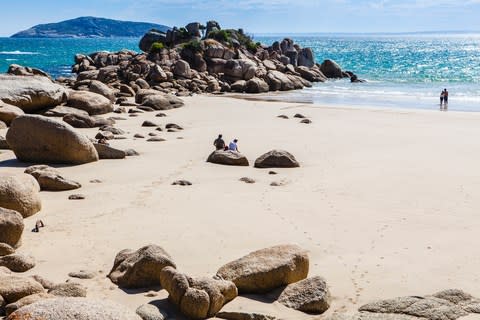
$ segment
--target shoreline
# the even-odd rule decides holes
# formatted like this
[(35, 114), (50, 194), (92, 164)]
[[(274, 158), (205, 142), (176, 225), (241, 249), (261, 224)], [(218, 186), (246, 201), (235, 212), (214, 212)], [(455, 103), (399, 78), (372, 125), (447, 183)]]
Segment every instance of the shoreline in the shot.
[[(310, 275), (321, 275), (326, 279), (333, 296), (332, 306), (327, 313), (351, 311), (373, 300), (409, 295), (423, 295), (450, 288), (462, 289), (475, 296), (480, 296), (480, 279), (475, 276), (480, 260), (471, 258), (471, 254), (480, 243), (477, 239), (480, 179), (475, 173), (480, 153), (476, 137), (480, 134), (476, 112), (449, 112), (439, 115), (424, 110), (370, 109), (329, 107), (257, 101), (200, 95), (184, 98), (186, 106), (165, 112), (168, 118), (154, 118), (154, 113), (142, 113), (137, 117), (117, 122), (116, 126), (126, 131), (127, 140), (112, 140), (113, 147), (137, 149), (141, 156), (118, 160), (103, 160), (85, 165), (59, 168), (66, 176), (82, 183), (83, 187), (75, 192), (42, 192), (43, 211), (27, 219), (22, 246), (17, 252), (34, 255), (38, 265), (26, 274), (38, 274), (57, 282), (66, 281), (68, 272), (83, 269), (101, 271), (94, 280), (76, 280), (86, 286), (90, 297), (112, 299), (134, 309), (143, 303), (166, 298), (164, 290), (152, 299), (141, 292), (129, 294), (117, 288), (105, 276), (111, 268), (116, 253), (125, 248), (136, 249), (150, 243), (158, 244), (171, 254), (181, 271), (198, 276), (213, 275), (220, 266), (249, 252), (269, 246), (285, 243), (296, 243), (310, 252)], [(214, 165), (205, 162), (213, 140), (220, 131), (228, 139), (239, 138), (239, 148), (251, 162), (259, 155), (274, 148), (284, 149), (294, 154), (302, 165), (296, 169), (277, 169), (278, 175), (270, 177), (265, 170)], [(225, 306), (225, 310), (255, 310), (289, 319), (312, 319), (316, 317), (288, 310), (275, 303), (271, 305), (241, 297)], [(153, 129), (139, 127), (143, 120), (179, 123), (185, 131), (159, 134), (168, 141), (155, 144), (131, 137), (138, 132), (145, 135)], [(11, 167), (0, 167), (0, 172), (23, 172), (25, 166), (16, 162), (11, 151), (1, 152), (0, 164), (8, 163)], [(298, 111), (314, 121), (308, 126), (291, 117)], [(47, 225), (39, 234), (29, 230), (38, 218)], [(171, 186), (172, 181), (185, 178), (194, 184), (189, 187)], [(82, 201), (72, 202), (66, 198), (73, 193), (82, 193), (88, 197)], [(258, 181), (250, 186), (237, 180), (245, 175)], [(97, 128), (79, 130), (89, 136), (99, 132)], [(271, 181), (282, 181), (285, 185), (278, 187), (270, 186)], [(287, 114), (291, 119), (277, 119), (281, 113)], [(99, 185), (88, 182), (93, 179), (103, 180)]]

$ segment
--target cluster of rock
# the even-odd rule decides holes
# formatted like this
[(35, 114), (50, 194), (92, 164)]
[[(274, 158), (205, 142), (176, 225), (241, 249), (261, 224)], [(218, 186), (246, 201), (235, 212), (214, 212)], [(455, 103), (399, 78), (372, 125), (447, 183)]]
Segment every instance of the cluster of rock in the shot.
[[(151, 29), (141, 40), (139, 46), (145, 53), (138, 54), (132, 51), (124, 50), (114, 53), (98, 52), (87, 55), (76, 54), (72, 72), (78, 74), (77, 81), (67, 82), (71, 86), (76, 86), (86, 80), (96, 80), (108, 85), (126, 96), (132, 96), (140, 89), (152, 88), (161, 92), (182, 95), (206, 92), (237, 92), (258, 93), (270, 91), (283, 91), (310, 87), (312, 82), (323, 82), (330, 78), (349, 78), (353, 81), (361, 81), (351, 72), (345, 72), (334, 61), (326, 60), (320, 64), (316, 63), (314, 55), (310, 48), (302, 48), (292, 40), (288, 39), (266, 46), (254, 42), (241, 30), (222, 30), (216, 21), (208, 21), (206, 28), (198, 23), (190, 23), (184, 28), (174, 28), (166, 33)], [(199, 33), (206, 29), (203, 39)]]
[(169, 293), (169, 300), (183, 314), (192, 319), (204, 319), (217, 315), (224, 305), (236, 298), (238, 294), (246, 293), (263, 294), (279, 288), (285, 288), (279, 297), (278, 302), (290, 308), (313, 314), (320, 314), (326, 311), (330, 305), (330, 294), (324, 278), (318, 277), (307, 278), (309, 269), (309, 258), (306, 251), (295, 245), (281, 245), (255, 251), (239, 259), (222, 266), (213, 277), (192, 277), (178, 271), (171, 257), (160, 247), (156, 245), (150, 245), (135, 251), (127, 249), (118, 253), (109, 277), (116, 284), (123, 288), (154, 288), (159, 285)]
[[(268, 152), (262, 155), (255, 160), (254, 166), (257, 168), (294, 168), (300, 166), (298, 162), (294, 156), (290, 153), (283, 150), (279, 150), (275, 149)], [(249, 166), (248, 159), (242, 154), (238, 152), (230, 150), (217, 150), (212, 152), (207, 159), (207, 161), (212, 163), (225, 165), (240, 166)]]

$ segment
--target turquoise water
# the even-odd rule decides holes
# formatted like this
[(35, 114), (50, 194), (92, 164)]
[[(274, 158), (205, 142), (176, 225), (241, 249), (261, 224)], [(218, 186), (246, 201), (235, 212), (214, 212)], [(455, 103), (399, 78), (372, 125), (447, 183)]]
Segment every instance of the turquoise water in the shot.
[[(290, 35), (293, 39), (303, 47), (312, 47), (318, 62), (328, 58), (337, 61), (344, 69), (352, 71), (369, 82), (361, 84), (352, 84), (344, 80), (338, 80), (316, 85), (309, 89), (282, 94), (284, 98), (296, 101), (336, 104), (366, 105), (432, 109), (437, 108), (439, 92), (444, 88), (448, 88), (450, 95), (449, 110), (459, 110), (480, 111), (480, 34), (409, 34), (405, 35), (316, 35), (308, 36)], [(9, 65), (13, 63), (38, 67), (56, 76), (68, 75), (75, 53), (89, 53), (102, 50), (113, 51), (124, 49), (138, 50), (138, 39), (127, 38), (121, 39), (16, 39), (0, 38), (0, 72), (6, 71)], [(257, 36), (254, 40), (269, 44), (276, 40), (282, 40), (281, 36)]]

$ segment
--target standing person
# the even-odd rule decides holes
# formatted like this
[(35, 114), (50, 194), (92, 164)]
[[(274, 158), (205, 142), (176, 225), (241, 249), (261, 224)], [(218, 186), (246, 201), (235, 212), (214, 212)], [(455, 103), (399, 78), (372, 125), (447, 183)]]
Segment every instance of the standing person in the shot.
[(449, 94), (446, 88), (444, 90), (444, 95), (443, 93), (444, 99), (444, 104), (447, 105), (448, 105), (448, 98)]
[(440, 95), (440, 107), (442, 108), (444, 100), (444, 92), (445, 92), (443, 89)]
[(214, 147), (215, 145), (216, 150), (224, 150), (225, 148), (225, 142), (222, 138), (222, 134), (219, 134), (217, 139), (213, 142)]
[(229, 150), (239, 152), (237, 144), (238, 140), (239, 139), (235, 139), (231, 142), (230, 142), (229, 146)]

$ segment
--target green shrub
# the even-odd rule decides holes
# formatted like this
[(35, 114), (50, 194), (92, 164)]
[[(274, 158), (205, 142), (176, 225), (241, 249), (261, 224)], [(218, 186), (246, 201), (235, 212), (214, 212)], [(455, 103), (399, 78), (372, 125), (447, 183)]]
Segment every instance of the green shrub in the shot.
[(260, 45), (260, 43), (256, 42), (258, 43), (252, 42), (254, 41), (250, 41), (245, 44), (247, 45), (245, 45), (248, 51), (255, 53)]
[(227, 43), (227, 42), (231, 42), (231, 35), (228, 30), (213, 30), (215, 31), (211, 31), (208, 35), (208, 38), (212, 38), (218, 41), (224, 42)]
[(195, 39), (183, 44), (183, 49), (187, 49), (190, 50), (195, 53), (202, 52), (203, 50), (201, 41)]
[(150, 52), (153, 53), (158, 53), (163, 49), (165, 48), (164, 44), (160, 42), (155, 42), (151, 45)]

